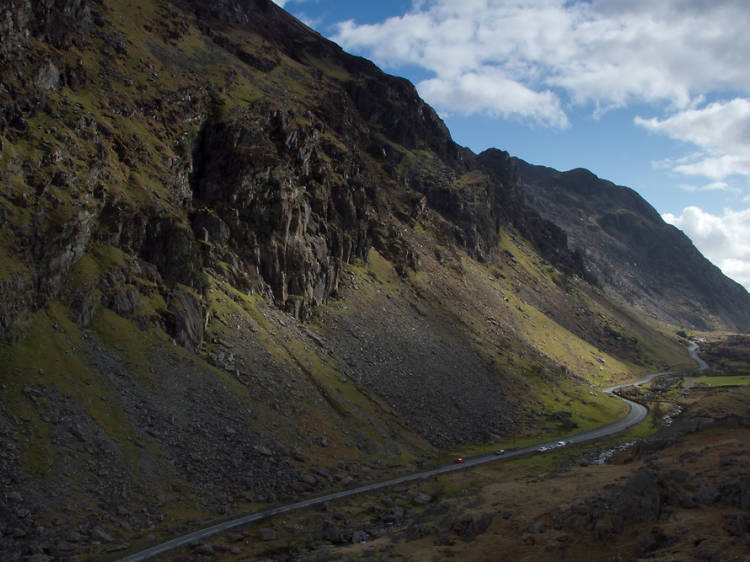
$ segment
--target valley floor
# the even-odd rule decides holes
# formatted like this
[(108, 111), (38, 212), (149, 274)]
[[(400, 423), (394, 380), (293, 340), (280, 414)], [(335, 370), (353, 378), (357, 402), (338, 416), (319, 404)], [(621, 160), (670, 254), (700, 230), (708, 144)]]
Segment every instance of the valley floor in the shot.
[[(746, 560), (750, 547), (750, 410), (750, 387), (681, 391), (682, 413), (651, 436), (626, 442), (628, 435), (611, 442), (560, 450), (507, 463), (494, 463), (364, 497), (328, 505), (300, 514), (286, 516), (170, 555), (169, 560), (192, 560), (208, 554), (240, 560), (504, 560), (523, 561), (556, 560)], [(651, 390), (651, 410), (662, 416), (663, 408), (655, 408), (656, 401), (669, 399), (671, 390)]]

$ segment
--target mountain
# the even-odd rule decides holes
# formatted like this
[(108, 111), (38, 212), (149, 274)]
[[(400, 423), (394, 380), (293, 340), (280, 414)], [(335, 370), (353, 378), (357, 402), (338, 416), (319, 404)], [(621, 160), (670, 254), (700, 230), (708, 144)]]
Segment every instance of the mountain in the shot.
[(567, 233), (570, 248), (581, 253), (587, 271), (608, 294), (659, 320), (696, 329), (725, 329), (745, 332), (750, 326), (750, 296), (744, 287), (724, 276), (718, 268), (705, 259), (684, 234), (675, 227), (664, 222), (658, 213), (633, 190), (601, 179), (583, 168), (562, 172), (514, 159), (524, 184), (526, 201), (546, 219), (561, 227)]
[[(168, 535), (202, 521), (378, 478), (432, 462), (456, 447), (493, 446), (499, 439), (550, 437), (603, 424), (623, 413), (620, 401), (592, 390), (592, 385), (622, 381), (648, 371), (691, 365), (676, 325), (657, 324), (592, 283), (586, 252), (570, 250), (566, 231), (528, 205), (519, 165), (500, 149), (476, 155), (454, 143), (442, 121), (406, 80), (386, 75), (367, 60), (349, 55), (267, 0), (198, 1), (110, 0), (6, 1), (0, 7), (0, 226), (0, 445), (0, 550), (10, 557), (96, 558), (155, 532)], [(706, 304), (706, 323), (729, 325), (735, 316)], [(692, 304), (673, 302), (673, 318)]]

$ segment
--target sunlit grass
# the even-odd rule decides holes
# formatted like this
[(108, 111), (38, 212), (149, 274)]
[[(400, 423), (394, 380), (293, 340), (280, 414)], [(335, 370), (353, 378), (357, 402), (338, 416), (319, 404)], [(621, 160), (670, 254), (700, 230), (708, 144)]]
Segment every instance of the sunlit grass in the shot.
[(713, 376), (691, 377), (685, 378), (686, 385), (689, 383), (693, 385), (704, 384), (712, 387), (727, 386), (745, 386), (750, 385), (750, 375), (739, 375), (737, 376)]

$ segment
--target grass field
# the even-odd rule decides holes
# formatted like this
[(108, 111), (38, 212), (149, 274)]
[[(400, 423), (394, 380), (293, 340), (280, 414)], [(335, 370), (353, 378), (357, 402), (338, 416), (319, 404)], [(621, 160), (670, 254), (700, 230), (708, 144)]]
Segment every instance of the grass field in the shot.
[(712, 387), (723, 386), (745, 386), (750, 385), (750, 376), (746, 375), (739, 376), (716, 376), (690, 377), (685, 379), (687, 385), (688, 382), (693, 386), (702, 383)]

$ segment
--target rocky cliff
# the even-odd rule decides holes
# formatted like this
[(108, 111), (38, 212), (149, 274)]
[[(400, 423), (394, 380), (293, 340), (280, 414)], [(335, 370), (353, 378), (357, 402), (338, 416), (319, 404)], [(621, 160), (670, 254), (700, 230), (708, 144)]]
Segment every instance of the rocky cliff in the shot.
[[(451, 235), (474, 256), (492, 261), (501, 219), (518, 215), (521, 204), (512, 165), (481, 167), (472, 154), (454, 144), (442, 122), (405, 80), (387, 76), (367, 61), (348, 55), (268, 2), (222, 2), (207, 8), (201, 3), (184, 3), (180, 17), (169, 8), (162, 9), (160, 19), (137, 29), (144, 43), (130, 46), (131, 38), (108, 24), (109, 6), (77, 2), (44, 10), (19, 1), (5, 8), (7, 36), (3, 131), (11, 142), (23, 135), (42, 154), (36, 162), (18, 155), (7, 157), (6, 182), (33, 185), (36, 194), (18, 193), (35, 219), (10, 230), (9, 257), (23, 270), (6, 281), (13, 294), (3, 299), (2, 324), (5, 339), (20, 336), (31, 312), (59, 294), (63, 277), (92, 241), (118, 247), (152, 265), (169, 287), (179, 282), (201, 293), (206, 289), (200, 273), (207, 267), (222, 271), (235, 287), (270, 293), (281, 307), (304, 319), (308, 307), (323, 303), (337, 288), (342, 263), (365, 257), (372, 243), (408, 268), (410, 249), (394, 236), (390, 217), (411, 217), (430, 206), (451, 221)], [(205, 60), (192, 60), (179, 49), (169, 53), (167, 46), (184, 38), (197, 25)], [(63, 48), (81, 44), (101, 67), (88, 70), (81, 53), (45, 50), (44, 43)], [(567, 254), (564, 238), (544, 236), (550, 254)], [(258, 34), (246, 35), (261, 46), (239, 43), (230, 36), (241, 28)], [(87, 97), (95, 89), (103, 94), (94, 106), (69, 99)], [(154, 125), (141, 132), (119, 123), (145, 120)], [(69, 21), (61, 35), (50, 35), (57, 17)], [(319, 68), (328, 65), (344, 75), (332, 77)], [(32, 119), (46, 124), (60, 120), (64, 127), (29, 124)], [(210, 70), (217, 80), (203, 81), (199, 73)], [(98, 307), (89, 293), (83, 307)], [(160, 71), (175, 79), (164, 84)], [(179, 331), (180, 320), (165, 323)], [(148, 49), (151, 63), (140, 56)], [(16, 297), (20, 287), (26, 302)]]
[(750, 327), (750, 295), (742, 286), (723, 275), (718, 268), (705, 259), (682, 232), (663, 221), (656, 211), (634, 191), (599, 178), (587, 170), (579, 169), (563, 172), (515, 160), (524, 183), (527, 202), (544, 217), (561, 227), (568, 235), (571, 248), (583, 255), (585, 268), (607, 292), (653, 317), (679, 325), (701, 329), (726, 329), (744, 331)]

